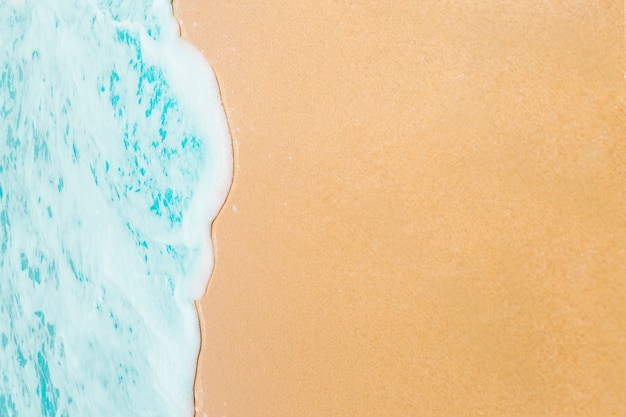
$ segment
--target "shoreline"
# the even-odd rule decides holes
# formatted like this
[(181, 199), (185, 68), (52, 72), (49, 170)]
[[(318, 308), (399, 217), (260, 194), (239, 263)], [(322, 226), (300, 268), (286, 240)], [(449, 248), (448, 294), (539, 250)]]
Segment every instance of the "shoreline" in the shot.
[(203, 337), (195, 386), (197, 416), (247, 415), (266, 416), (320, 415), (616, 415), (625, 405), (624, 364), (626, 313), (622, 255), (626, 249), (626, 214), (622, 214), (626, 187), (623, 100), (623, 9), (552, 1), (540, 7), (528, 1), (446, 6), (434, 1), (417, 8), (412, 2), (275, 6), (272, 2), (204, 4), (191, 0), (179, 0), (173, 6), (183, 37), (202, 52), (215, 71), (233, 142), (234, 176), (229, 195), (212, 227), (215, 265), (205, 298), (196, 303)]

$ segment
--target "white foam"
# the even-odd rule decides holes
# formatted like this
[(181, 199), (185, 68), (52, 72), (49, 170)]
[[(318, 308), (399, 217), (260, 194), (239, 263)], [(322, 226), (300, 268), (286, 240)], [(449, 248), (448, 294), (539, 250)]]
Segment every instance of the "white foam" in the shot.
[(199, 345), (199, 329), (193, 301), (203, 295), (213, 263), (209, 226), (226, 197), (232, 174), (231, 143), (213, 72), (199, 52), (178, 38), (178, 29), (168, 1), (74, 0), (16, 1), (0, 4), (0, 151), (0, 355), (0, 378), (0, 408), (9, 414), (55, 416), (189, 416), (193, 414), (193, 381)]

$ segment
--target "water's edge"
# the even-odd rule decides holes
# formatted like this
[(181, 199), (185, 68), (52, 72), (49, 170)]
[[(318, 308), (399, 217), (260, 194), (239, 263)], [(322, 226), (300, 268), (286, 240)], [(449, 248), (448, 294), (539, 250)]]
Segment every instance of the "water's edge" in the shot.
[(193, 414), (193, 383), (200, 340), (198, 318), (193, 302), (204, 294), (213, 264), (210, 226), (226, 198), (232, 180), (232, 146), (217, 84), (209, 64), (195, 48), (182, 39), (169, 0), (127, 2), (110, 0), (47, 2), (36, 5), (20, 0), (0, 4), (0, 253), (0, 380), (0, 415), (87, 416), (169, 416)]

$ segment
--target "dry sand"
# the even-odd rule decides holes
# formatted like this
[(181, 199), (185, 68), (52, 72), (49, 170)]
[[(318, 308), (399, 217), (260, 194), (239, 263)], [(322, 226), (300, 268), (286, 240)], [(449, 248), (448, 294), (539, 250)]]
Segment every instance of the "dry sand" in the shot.
[(626, 416), (626, 137), (624, 103), (624, 8), (619, 1), (323, 1), (174, 1), (183, 35), (203, 52), (216, 71), (234, 143), (236, 157), (233, 189), (213, 229), (217, 263), (205, 298), (198, 304), (203, 338), (196, 384), (197, 416)]

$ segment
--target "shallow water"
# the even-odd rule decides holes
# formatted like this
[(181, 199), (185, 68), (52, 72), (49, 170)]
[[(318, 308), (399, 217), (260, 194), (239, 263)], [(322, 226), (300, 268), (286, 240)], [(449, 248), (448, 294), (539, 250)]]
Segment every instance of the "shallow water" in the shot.
[(43, 1), (12, 0), (0, 4), (0, 373), (0, 416), (185, 416), (193, 413), (193, 381), (199, 345), (197, 317), (192, 300), (202, 296), (212, 263), (209, 226), (225, 196), (231, 176), (230, 140), (213, 73), (200, 54), (178, 38), (178, 29), (168, 1), (47, 0)]

